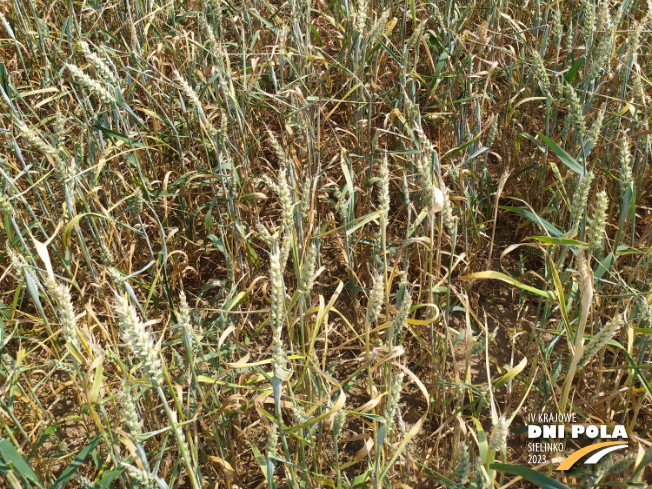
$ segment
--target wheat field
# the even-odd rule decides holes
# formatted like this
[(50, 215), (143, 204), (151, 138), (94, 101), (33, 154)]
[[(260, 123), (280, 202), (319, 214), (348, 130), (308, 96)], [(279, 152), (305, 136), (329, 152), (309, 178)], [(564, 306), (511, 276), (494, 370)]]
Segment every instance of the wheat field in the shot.
[[(0, 10), (0, 488), (441, 488), (643, 488), (652, 483), (652, 305), (651, 36), (651, 0), (404, 0), (290, 0), (281, 3), (262, 0), (2, 0)], [(586, 425), (624, 426), (629, 446), (599, 461), (556, 472), (555, 467), (573, 450), (604, 439), (565, 439), (565, 447), (533, 455), (528, 443), (528, 414), (567, 413)]]

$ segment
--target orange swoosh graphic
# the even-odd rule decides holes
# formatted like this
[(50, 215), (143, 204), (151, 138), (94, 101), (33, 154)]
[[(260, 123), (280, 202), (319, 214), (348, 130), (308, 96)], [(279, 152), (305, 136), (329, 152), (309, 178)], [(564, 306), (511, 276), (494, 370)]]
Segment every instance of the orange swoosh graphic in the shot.
[(569, 456), (555, 469), (556, 471), (567, 470), (571, 468), (579, 459), (586, 455), (590, 453), (598, 450), (605, 447), (626, 443), (622, 441), (617, 441), (615, 442), (605, 442), (591, 445), (583, 448), (575, 452)]

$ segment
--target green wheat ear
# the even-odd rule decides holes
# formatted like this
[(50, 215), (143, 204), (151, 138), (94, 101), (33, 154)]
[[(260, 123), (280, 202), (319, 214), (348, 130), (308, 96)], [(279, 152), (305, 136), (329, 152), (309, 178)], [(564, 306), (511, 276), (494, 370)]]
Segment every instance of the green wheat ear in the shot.
[(539, 80), (542, 87), (543, 93), (547, 95), (550, 91), (550, 84), (545, 66), (543, 61), (538, 51), (533, 51), (533, 66), (534, 72), (536, 76)]
[(46, 278), (45, 283), (58, 315), (63, 335), (66, 341), (70, 343), (78, 350), (80, 349), (79, 335), (76, 324), (76, 320), (69, 287), (64, 284), (60, 284), (52, 277), (48, 275)]
[(383, 413), (386, 429), (386, 437), (389, 438), (390, 433), (391, 433), (394, 425), (394, 421), (397, 413), (401, 392), (403, 386), (404, 376), (404, 372), (400, 372), (393, 375), (390, 384), (390, 389)]
[(470, 463), (470, 455), (467, 444), (463, 442), (460, 452), (459, 463), (454, 471), (457, 478), (460, 484), (465, 485), (469, 480), (471, 464)]
[(607, 210), (609, 201), (605, 190), (601, 190), (597, 195), (595, 207), (588, 233), (588, 245), (591, 250), (595, 252), (598, 252), (602, 250), (604, 238), (607, 219)]
[(623, 200), (627, 191), (633, 183), (633, 179), (631, 158), (631, 154), (626, 139), (624, 139), (620, 147), (619, 157), (620, 167), (620, 187)]
[(500, 416), (494, 424), (491, 433), (489, 440), (489, 448), (495, 451), (501, 451), (506, 448), (507, 440), (509, 433), (509, 422), (504, 416)]
[(388, 340), (392, 342), (392, 344), (396, 344), (397, 339), (401, 336), (402, 332), (406, 329), (408, 318), (412, 304), (411, 292), (406, 288), (404, 296), (397, 313), (392, 322), (387, 334)]
[(129, 347), (131, 351), (140, 362), (139, 367), (145, 375), (147, 379), (157, 386), (163, 383), (163, 366), (160, 355), (160, 344), (154, 342), (144, 323), (140, 319), (134, 306), (131, 305), (126, 295), (118, 296), (115, 305), (115, 309), (118, 315), (120, 327), (125, 342)]
[(145, 470), (134, 466), (124, 462), (120, 465), (122, 465), (129, 476), (132, 480), (136, 482), (141, 486), (150, 489), (155, 489), (159, 487), (159, 478)]
[(586, 126), (583, 109), (581, 101), (574, 88), (569, 84), (564, 85), (566, 99), (569, 104), (569, 112), (572, 124), (577, 134), (580, 138), (584, 138), (586, 133)]
[(573, 230), (577, 231), (580, 221), (585, 212), (592, 183), (594, 179), (594, 175), (591, 171), (581, 175), (581, 176), (571, 203), (570, 212), (570, 216)]
[(376, 274), (373, 278), (373, 286), (369, 298), (366, 313), (366, 321), (369, 323), (374, 323), (379, 316), (382, 308), (385, 289), (384, 274)]
[(602, 328), (598, 332), (591, 340), (584, 349), (584, 352), (577, 365), (581, 367), (587, 364), (616, 334), (623, 327), (623, 318), (622, 314), (618, 314)]
[(272, 331), (272, 369), (275, 377), (282, 379), (287, 378), (287, 355), (285, 351), (281, 337), (283, 328), (285, 312), (284, 311), (285, 289), (282, 272), (281, 257), (281, 252), (278, 247), (277, 243), (274, 243), (272, 252), (270, 254), (271, 303), (270, 324)]
[(65, 63), (65, 66), (72, 76), (75, 81), (87, 90), (98, 97), (103, 102), (107, 104), (115, 103), (115, 96), (109, 90), (106, 85), (99, 81), (92, 78), (76, 65), (69, 63)]
[(142, 432), (142, 421), (138, 409), (138, 404), (137, 400), (134, 396), (131, 387), (126, 380), (123, 380), (122, 385), (122, 405), (124, 409), (125, 417), (125, 423), (132, 437), (137, 441)]

